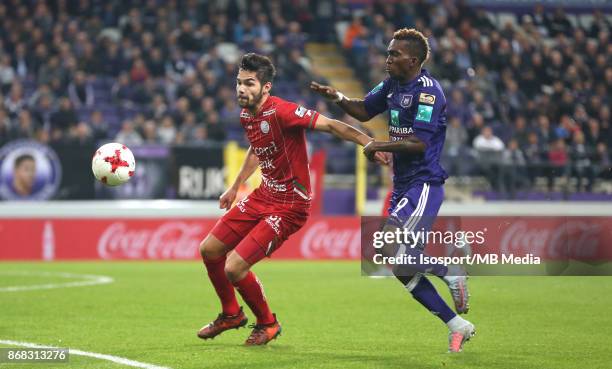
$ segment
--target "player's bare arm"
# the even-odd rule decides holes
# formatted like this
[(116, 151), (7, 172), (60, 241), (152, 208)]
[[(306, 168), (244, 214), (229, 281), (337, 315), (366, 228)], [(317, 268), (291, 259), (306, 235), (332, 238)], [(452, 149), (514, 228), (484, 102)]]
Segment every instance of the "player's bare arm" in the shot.
[(239, 172), (237, 177), (234, 182), (232, 186), (225, 191), (220, 197), (220, 208), (222, 209), (229, 210), (235, 199), (239, 188), (255, 171), (258, 167), (259, 161), (256, 155), (252, 151), (251, 147), (249, 147), (246, 157)]
[(349, 98), (331, 86), (322, 85), (312, 80), (310, 86), (311, 89), (327, 99), (334, 102), (349, 115), (362, 122), (368, 121), (371, 118), (365, 108), (364, 99)]
[(371, 160), (377, 154), (383, 152), (387, 152), (404, 153), (416, 155), (424, 153), (426, 148), (426, 145), (416, 137), (412, 137), (401, 140), (384, 142), (378, 141), (372, 141), (363, 147), (363, 153)]
[[(315, 123), (314, 129), (319, 131), (328, 132), (341, 139), (353, 142), (360, 145), (365, 146), (374, 140), (373, 138), (348, 124), (337, 120), (328, 118), (322, 115), (319, 115)], [(373, 153), (370, 159), (384, 165), (388, 164), (388, 158), (383, 153)]]

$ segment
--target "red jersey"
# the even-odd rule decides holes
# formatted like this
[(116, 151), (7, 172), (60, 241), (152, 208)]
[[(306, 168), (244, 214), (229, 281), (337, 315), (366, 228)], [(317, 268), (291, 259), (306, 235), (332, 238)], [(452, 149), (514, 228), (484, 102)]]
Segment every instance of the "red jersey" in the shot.
[(257, 156), (262, 174), (262, 182), (258, 190), (263, 196), (278, 204), (303, 206), (310, 204), (311, 190), (306, 144), (305, 129), (313, 129), (319, 113), (275, 96), (269, 96), (257, 115), (253, 116), (246, 108), (241, 111), (240, 120), (251, 146), (252, 152)]

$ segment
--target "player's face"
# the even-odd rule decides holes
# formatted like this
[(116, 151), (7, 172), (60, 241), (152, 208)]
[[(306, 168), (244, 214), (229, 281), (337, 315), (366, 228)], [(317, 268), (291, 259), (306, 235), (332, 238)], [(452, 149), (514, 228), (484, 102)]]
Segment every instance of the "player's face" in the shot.
[(256, 107), (261, 101), (264, 95), (270, 92), (271, 84), (269, 82), (262, 85), (254, 71), (248, 71), (240, 69), (237, 77), (236, 86), (236, 92), (239, 106), (243, 108), (252, 109)]
[(412, 72), (419, 63), (417, 57), (410, 55), (407, 46), (407, 42), (403, 40), (397, 40), (393, 39), (389, 44), (387, 51), (386, 67), (385, 70), (391, 78), (403, 80), (412, 74)]
[(15, 169), (15, 173), (14, 173), (16, 181), (23, 185), (28, 187), (28, 188), (32, 186), (34, 181), (36, 171), (35, 164), (34, 160), (23, 160)]

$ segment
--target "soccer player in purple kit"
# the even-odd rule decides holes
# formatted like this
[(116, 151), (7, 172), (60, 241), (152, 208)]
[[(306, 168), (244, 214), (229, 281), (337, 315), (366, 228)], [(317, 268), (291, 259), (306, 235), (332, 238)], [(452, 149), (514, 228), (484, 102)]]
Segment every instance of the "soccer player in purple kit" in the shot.
[[(389, 218), (384, 230), (400, 228), (410, 231), (429, 231), (438, 212), (444, 197), (443, 183), (448, 176), (439, 161), (445, 138), (446, 126), (446, 100), (440, 84), (422, 66), (429, 56), (429, 45), (426, 37), (418, 30), (405, 28), (396, 31), (387, 48), (386, 71), (390, 77), (381, 82), (362, 99), (348, 98), (332, 87), (312, 82), (311, 89), (334, 102), (348, 114), (361, 121), (366, 121), (385, 111), (389, 111), (389, 131), (390, 141), (373, 141), (364, 147), (364, 154), (371, 159), (376, 152), (388, 152), (393, 154), (393, 192), (389, 209)], [(413, 265), (393, 268), (394, 274), (416, 300), (444, 322), (449, 327), (449, 352), (458, 352), (462, 350), (463, 344), (475, 334), (474, 325), (456, 314), (467, 313), (469, 308), (468, 302), (467, 277), (465, 273), (454, 269), (451, 273), (445, 265)], [(435, 275), (443, 279), (449, 287), (455, 305), (456, 313), (447, 305), (427, 278), (426, 273)], [(400, 253), (419, 256), (425, 247), (421, 242), (416, 248), (399, 244)]]

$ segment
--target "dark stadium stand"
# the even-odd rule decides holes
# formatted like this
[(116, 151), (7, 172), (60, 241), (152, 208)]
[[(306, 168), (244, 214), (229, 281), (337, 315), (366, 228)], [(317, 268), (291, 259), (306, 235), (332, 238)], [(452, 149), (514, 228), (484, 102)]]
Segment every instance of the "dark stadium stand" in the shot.
[[(344, 53), (364, 86), (373, 86), (384, 78), (384, 52), (395, 28), (416, 27), (428, 35), (432, 53), (428, 68), (445, 85), (449, 120), (444, 160), (455, 184), (493, 193), (489, 198), (515, 198), (518, 193), (545, 192), (566, 194), (576, 192), (611, 192), (610, 146), (612, 142), (610, 103), (612, 83), (612, 48), (609, 16), (597, 11), (592, 14), (565, 14), (563, 10), (538, 7), (527, 12), (504, 13), (466, 6), (464, 2), (444, 2), (434, 5), (427, 1), (396, 2), (380, 1), (258, 1), (254, 2), (160, 1), (10, 1), (0, 3), (0, 144), (19, 138), (30, 137), (45, 143), (79, 144), (115, 139), (130, 145), (149, 144), (167, 145), (231, 140), (246, 141), (237, 122), (238, 108), (234, 100), (235, 61), (243, 52), (255, 51), (271, 55), (279, 70), (273, 93), (314, 107), (319, 101), (308, 89), (309, 80), (322, 78), (315, 74), (305, 49), (308, 42), (335, 43)], [(330, 173), (352, 173), (354, 149), (315, 133), (311, 140), (314, 146), (326, 148), (335, 159), (327, 168)], [(330, 115), (341, 118), (336, 108), (323, 105)]]

